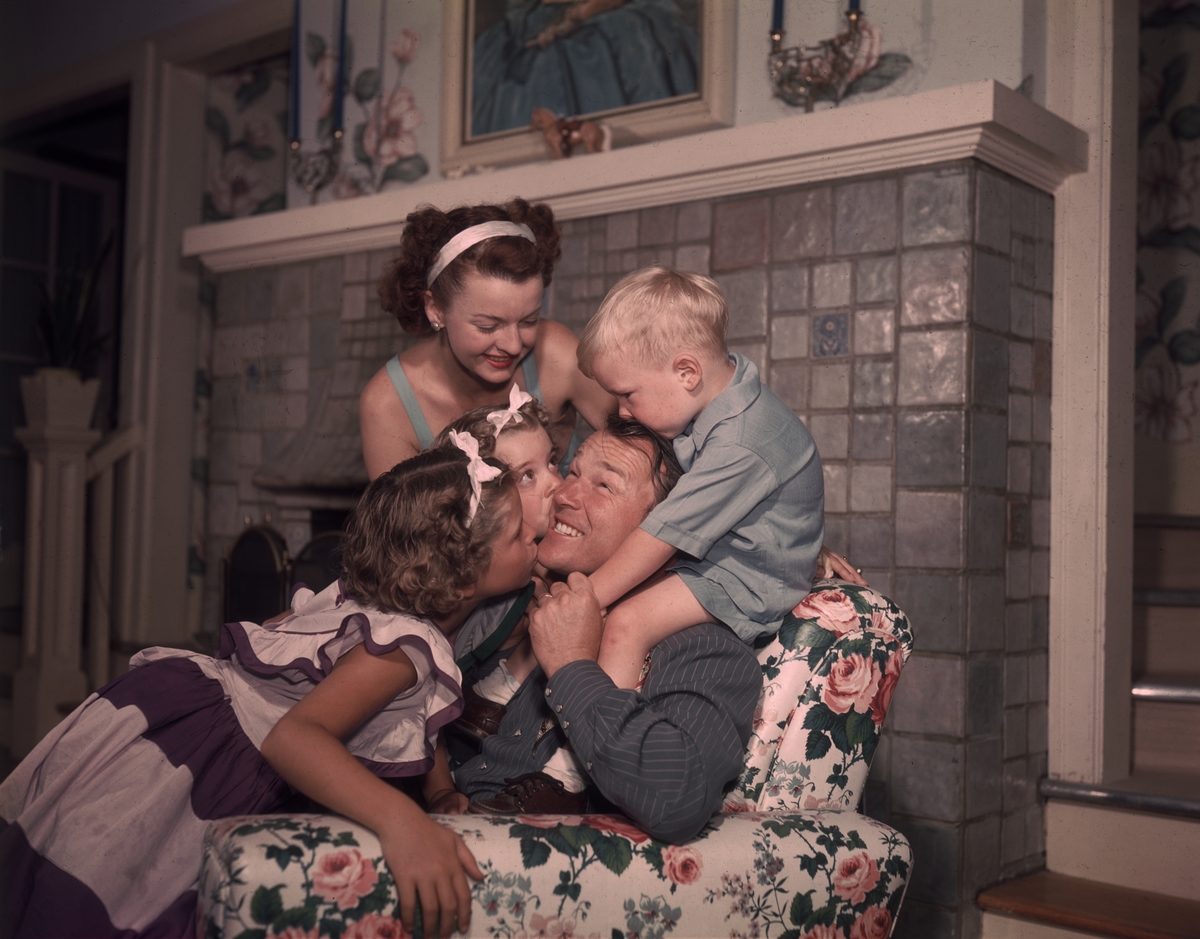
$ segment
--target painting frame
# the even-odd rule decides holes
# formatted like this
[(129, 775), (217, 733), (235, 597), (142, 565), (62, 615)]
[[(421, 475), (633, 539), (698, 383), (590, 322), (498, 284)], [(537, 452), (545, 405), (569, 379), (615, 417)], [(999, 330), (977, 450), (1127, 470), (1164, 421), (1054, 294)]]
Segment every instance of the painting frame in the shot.
[[(614, 148), (733, 125), (734, 115), (735, 0), (699, 0), (700, 47), (699, 88), (695, 95), (604, 111), (596, 116), (611, 128)], [(550, 155), (540, 131), (519, 128), (472, 139), (468, 131), (471, 50), (468, 46), (469, 5), (478, 0), (443, 0), (443, 65), (440, 169), (451, 178), (476, 168), (495, 167), (542, 160)]]

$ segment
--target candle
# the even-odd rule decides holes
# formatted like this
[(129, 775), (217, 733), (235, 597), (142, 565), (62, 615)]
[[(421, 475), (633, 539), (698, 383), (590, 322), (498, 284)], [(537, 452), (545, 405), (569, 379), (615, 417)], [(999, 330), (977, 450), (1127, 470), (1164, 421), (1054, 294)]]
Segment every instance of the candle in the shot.
[(300, 65), (302, 55), (301, 42), (301, 21), (300, 0), (295, 0), (294, 12), (292, 52), (290, 75), (291, 85), (290, 93), (291, 102), (289, 118), (289, 141), (294, 142), (299, 140)]
[(783, 14), (784, 0), (774, 0), (773, 4), (772, 25), (772, 32), (781, 32), (783, 29)]
[(334, 112), (334, 134), (340, 136), (344, 126), (344, 116), (343, 112), (345, 89), (344, 91), (345, 71), (347, 0), (341, 0), (338, 46), (338, 56), (337, 75), (335, 87)]
[(855, 13), (860, 12), (860, 0), (849, 0), (849, 12)]

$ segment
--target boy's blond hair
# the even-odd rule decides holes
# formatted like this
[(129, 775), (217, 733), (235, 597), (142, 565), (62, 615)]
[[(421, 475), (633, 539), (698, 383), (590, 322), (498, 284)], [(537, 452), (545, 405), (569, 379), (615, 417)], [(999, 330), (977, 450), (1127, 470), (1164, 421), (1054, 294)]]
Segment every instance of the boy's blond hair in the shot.
[(721, 290), (712, 279), (696, 273), (650, 266), (627, 275), (610, 290), (594, 317), (589, 321), (577, 349), (579, 369), (589, 377), (593, 377), (592, 364), (597, 356), (618, 354), (632, 358), (641, 366), (664, 367), (680, 352), (687, 351), (723, 358), (728, 354), (726, 342), (728, 311)]

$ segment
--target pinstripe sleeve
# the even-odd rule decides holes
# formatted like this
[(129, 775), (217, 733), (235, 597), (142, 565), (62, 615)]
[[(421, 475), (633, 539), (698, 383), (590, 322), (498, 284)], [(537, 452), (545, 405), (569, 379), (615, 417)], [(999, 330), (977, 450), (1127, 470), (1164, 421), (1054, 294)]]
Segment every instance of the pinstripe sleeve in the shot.
[(652, 836), (675, 844), (693, 837), (720, 806), (724, 787), (740, 773), (762, 676), (751, 650), (724, 626), (707, 624), (687, 629), (664, 640), (654, 649), (649, 675), (641, 692), (617, 688), (594, 661), (577, 661), (561, 668), (548, 683), (546, 695), (575, 751), (600, 791)]

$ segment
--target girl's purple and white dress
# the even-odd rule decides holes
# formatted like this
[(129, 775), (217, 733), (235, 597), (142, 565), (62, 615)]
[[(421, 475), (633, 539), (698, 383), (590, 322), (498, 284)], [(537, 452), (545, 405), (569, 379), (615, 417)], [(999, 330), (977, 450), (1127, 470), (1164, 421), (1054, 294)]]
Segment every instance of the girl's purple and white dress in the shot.
[(294, 615), (269, 627), (246, 623), (225, 624), (218, 658), (167, 648), (150, 648), (133, 657), (130, 671), (93, 695), (54, 728), (0, 786), (0, 936), (192, 936), (203, 834), (210, 819), (271, 811), (293, 792), (261, 756), (258, 748), (278, 719), (330, 672), (337, 660), (361, 642), (374, 655), (402, 648), (417, 669), (418, 683), (361, 726), (345, 744), (353, 755), (377, 776), (414, 776), (431, 769), (438, 730), (462, 712), (460, 677), (448, 639), (428, 620), (367, 609), (342, 596), (337, 582), (319, 594), (302, 588), (293, 596)]

